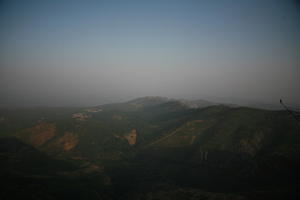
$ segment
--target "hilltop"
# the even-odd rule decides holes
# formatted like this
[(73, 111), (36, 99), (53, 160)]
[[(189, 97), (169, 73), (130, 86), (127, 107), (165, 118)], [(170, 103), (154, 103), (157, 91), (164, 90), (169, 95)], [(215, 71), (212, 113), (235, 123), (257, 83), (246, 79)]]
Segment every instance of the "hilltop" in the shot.
[[(219, 198), (242, 199), (268, 199), (288, 197), (297, 195), (297, 189), (299, 174), (298, 170), (300, 157), (300, 124), (284, 111), (275, 111), (218, 104), (202, 100), (195, 101), (179, 100), (160, 97), (144, 97), (121, 103), (109, 104), (85, 108), (52, 108), (1, 110), (0, 117), (1, 144), (8, 147), (12, 143), (18, 143), (20, 151), (13, 151), (1, 148), (1, 163), (10, 163), (16, 158), (21, 161), (19, 167), (4, 169), (13, 175), (6, 178), (9, 183), (16, 178), (27, 182), (27, 177), (33, 178), (39, 186), (48, 188), (44, 193), (56, 199), (60, 199), (66, 194), (55, 189), (49, 189), (48, 179), (41, 186), (34, 171), (40, 171), (39, 177), (49, 176), (46, 172), (47, 167), (58, 166), (51, 175), (52, 179), (64, 180), (69, 184), (68, 180), (86, 179), (77, 198), (82, 200), (84, 195), (90, 195), (91, 199), (103, 198), (108, 199), (151, 199), (150, 196), (160, 199), (167, 199), (184, 192), (184, 197), (176, 199), (196, 199), (200, 196), (209, 199)], [(38, 160), (44, 160), (45, 165), (39, 165), (33, 164)], [(79, 187), (75, 184), (65, 191)], [(85, 186), (94, 188), (85, 190)], [(17, 192), (17, 187), (11, 190)]]

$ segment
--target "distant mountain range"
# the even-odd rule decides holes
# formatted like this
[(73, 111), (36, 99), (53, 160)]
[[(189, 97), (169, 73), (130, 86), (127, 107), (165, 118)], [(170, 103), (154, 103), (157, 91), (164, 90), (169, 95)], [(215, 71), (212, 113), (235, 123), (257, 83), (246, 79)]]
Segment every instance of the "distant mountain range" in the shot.
[[(197, 100), (177, 99), (171, 98), (156, 96), (148, 96), (146, 97), (142, 97), (131, 100), (127, 102), (121, 103), (112, 104), (104, 105), (99, 106), (99, 107), (108, 106), (112, 106), (116, 107), (117, 106), (127, 108), (131, 107), (131, 109), (137, 109), (150, 106), (153, 106), (165, 103), (169, 103), (178, 104), (178, 106), (181, 106), (188, 109), (191, 108), (195, 108), (193, 109), (216, 105), (221, 105), (220, 103), (216, 103), (204, 100)], [(225, 104), (224, 105), (230, 106), (234, 106), (236, 105), (230, 104)]]
[(300, 123), (284, 110), (274, 111), (223, 104), (219, 104), (203, 100), (194, 101), (173, 99), (161, 97), (142, 97), (131, 101), (85, 108), (52, 108), (0, 109), (0, 155), (2, 182), (5, 186), (0, 199), (17, 199), (21, 197), (32, 199), (149, 199), (288, 199), (298, 198), (300, 157)]
[(137, 105), (146, 106), (150, 106), (157, 105), (162, 103), (171, 102), (175, 102), (179, 103), (188, 108), (198, 108), (210, 106), (214, 105), (218, 105), (215, 103), (204, 100), (193, 100), (179, 99), (175, 99), (163, 97), (155, 96), (156, 97), (150, 96), (148, 97), (144, 97), (138, 98), (128, 102), (129, 103)]
[[(272, 103), (250, 100), (244, 99), (230, 98), (212, 97), (208, 97), (206, 98), (210, 100), (199, 99), (195, 100), (183, 99), (170, 98), (157, 96), (149, 96), (145, 97), (141, 97), (124, 103), (130, 103), (138, 105), (147, 105), (158, 104), (164, 102), (178, 102), (185, 106), (189, 108), (199, 108), (214, 105), (224, 105), (232, 107), (248, 107), (261, 109), (274, 110), (282, 110), (284, 109), (280, 103), (279, 101), (280, 99), (276, 100), (277, 103)], [(298, 111), (300, 110), (300, 106), (295, 103), (287, 103), (287, 106), (292, 110)]]

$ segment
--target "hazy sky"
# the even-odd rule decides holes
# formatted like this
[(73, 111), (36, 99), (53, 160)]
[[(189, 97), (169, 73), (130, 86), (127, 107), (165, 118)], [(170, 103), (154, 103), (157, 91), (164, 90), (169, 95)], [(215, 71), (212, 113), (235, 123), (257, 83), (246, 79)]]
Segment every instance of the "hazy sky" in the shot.
[(118, 1), (112, 0), (103, 1), (29, 0), (8, 0), (0, 2), (0, 106), (13, 105), (35, 105), (68, 106), (94, 105), (152, 95), (184, 98), (227, 97), (242, 99), (249, 99), (268, 102), (278, 102), (280, 97), (290, 102), (300, 103), (300, 4), (295, 1), (283, 0), (235, 0), (159, 0)]

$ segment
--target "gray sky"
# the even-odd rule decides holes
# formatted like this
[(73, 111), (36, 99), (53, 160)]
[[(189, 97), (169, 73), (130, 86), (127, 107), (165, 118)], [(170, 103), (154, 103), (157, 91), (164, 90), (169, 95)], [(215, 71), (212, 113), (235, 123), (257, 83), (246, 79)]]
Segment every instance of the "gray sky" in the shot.
[(190, 0), (182, 1), (176, 0), (146, 1), (118, 1), (114, 0), (106, 1), (55, 1), (23, 1), (9, 0), (0, 2), (0, 106), (12, 106), (16, 105), (27, 106), (71, 106), (94, 105), (131, 99), (137, 97), (150, 95), (183, 98), (194, 98), (221, 97), (237, 99), (247, 99), (275, 103), (281, 98), (289, 102), (300, 104), (300, 7), (297, 1), (263, 0), (212, 0), (202, 1)]

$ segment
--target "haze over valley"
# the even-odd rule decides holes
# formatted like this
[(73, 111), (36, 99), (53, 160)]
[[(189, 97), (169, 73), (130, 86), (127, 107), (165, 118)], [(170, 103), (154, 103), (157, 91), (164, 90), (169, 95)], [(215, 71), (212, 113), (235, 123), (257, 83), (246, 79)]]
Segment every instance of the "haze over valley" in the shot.
[(39, 200), (225, 200), (299, 199), (300, 195), (300, 64), (300, 3), (295, 0), (118, 0), (43, 0), (2, 0), (0, 4), (0, 109), (0, 200), (24, 199)]
[(220, 98), (235, 103), (243, 101), (254, 101), (277, 105), (280, 98), (291, 104), (300, 104), (299, 58), (300, 46), (299, 4), (294, 0), (282, 1), (239, 1), (235, 0), (223, 1), (216, 0), (210, 1), (186, 1), (174, 0), (150, 1), (146, 0), (140, 1), (133, 0), (123, 1), (116, 0), (110, 1), (71, 1), (65, 0), (58, 2), (47, 1), (41, 2), (32, 0), (24, 1), (2, 1), (0, 7), (1, 11), (0, 22), (1, 27), (0, 40), (0, 77), (0, 106), (89, 106), (124, 101), (145, 96), (165, 96), (170, 98), (203, 99), (220, 102)]

